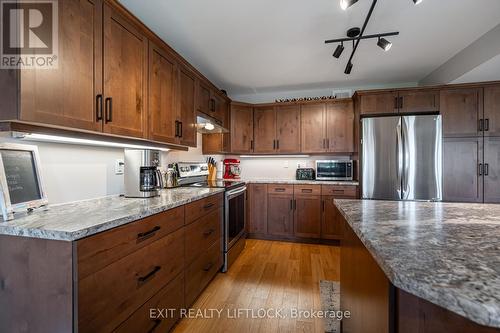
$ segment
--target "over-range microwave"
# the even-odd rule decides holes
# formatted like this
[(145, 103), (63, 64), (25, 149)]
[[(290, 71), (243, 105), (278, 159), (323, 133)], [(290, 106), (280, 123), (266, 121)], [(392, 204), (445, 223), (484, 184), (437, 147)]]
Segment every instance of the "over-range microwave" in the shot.
[(316, 180), (327, 180), (346, 181), (353, 180), (353, 160), (316, 160)]

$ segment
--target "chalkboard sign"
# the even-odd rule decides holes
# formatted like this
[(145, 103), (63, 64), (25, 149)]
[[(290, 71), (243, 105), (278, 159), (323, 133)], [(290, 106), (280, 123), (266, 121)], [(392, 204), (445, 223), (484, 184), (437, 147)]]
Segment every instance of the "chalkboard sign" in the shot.
[(38, 177), (35, 166), (33, 152), (29, 151), (9, 150), (4, 150), (0, 152), (3, 163), (11, 204), (16, 204), (41, 199), (41, 195), (38, 183)]
[(38, 152), (37, 146), (13, 144), (7, 143), (5, 144), (0, 144), (0, 204), (3, 220), (8, 220), (13, 219), (15, 213), (22, 213), (31, 212), (33, 209), (38, 208), (47, 204), (47, 199), (44, 193), (41, 179)]

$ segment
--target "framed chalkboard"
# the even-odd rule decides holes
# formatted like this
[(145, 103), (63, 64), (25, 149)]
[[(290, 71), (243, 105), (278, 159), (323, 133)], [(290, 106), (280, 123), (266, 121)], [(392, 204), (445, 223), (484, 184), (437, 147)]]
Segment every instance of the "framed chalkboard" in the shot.
[(0, 144), (0, 201), (2, 212), (3, 221), (13, 219), (16, 213), (24, 213), (48, 204), (43, 187), (40, 171), (40, 166), (38, 150), (36, 146), (15, 144), (6, 143), (8, 144)]

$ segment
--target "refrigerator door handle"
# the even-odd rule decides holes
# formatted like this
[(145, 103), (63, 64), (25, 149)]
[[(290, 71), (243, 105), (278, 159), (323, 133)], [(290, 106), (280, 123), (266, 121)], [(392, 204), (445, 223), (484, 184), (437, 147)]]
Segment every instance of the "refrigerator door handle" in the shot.
[(400, 119), (396, 128), (396, 142), (397, 164), (397, 181), (399, 185), (399, 189), (397, 191), (401, 199), (403, 196), (403, 190), (402, 186), (403, 178), (402, 180), (403, 174), (403, 143), (402, 124), (402, 120)]
[(402, 189), (403, 194), (402, 199), (407, 200), (409, 196), (409, 189), (410, 191), (409, 184), (409, 169), (410, 163), (409, 158), (410, 158), (409, 154), (409, 150), (408, 143), (409, 145), (408, 124), (404, 117), (403, 119), (402, 131), (403, 151), (403, 158), (402, 156), (403, 164)]

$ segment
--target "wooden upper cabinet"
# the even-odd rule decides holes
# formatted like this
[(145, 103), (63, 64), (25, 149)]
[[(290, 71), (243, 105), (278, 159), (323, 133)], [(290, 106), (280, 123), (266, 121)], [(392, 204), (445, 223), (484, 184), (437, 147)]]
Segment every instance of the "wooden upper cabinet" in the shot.
[(231, 129), (230, 127), (231, 135), (231, 152), (238, 153), (249, 153), (253, 152), (254, 147), (253, 122), (253, 108), (250, 106), (241, 105), (237, 105), (233, 104), (231, 107)]
[(180, 115), (179, 108), (176, 102), (177, 66), (172, 56), (166, 51), (150, 42), (149, 57), (149, 136), (152, 140), (170, 143), (178, 143), (178, 123), (180, 120)]
[(138, 29), (113, 8), (105, 3), (104, 11), (104, 131), (108, 133), (133, 137), (146, 137), (147, 106), (148, 46), (148, 40)]
[(213, 116), (218, 124), (224, 127), (228, 127), (228, 104), (225, 98), (221, 95), (217, 93), (213, 92), (212, 94), (212, 98), (215, 109), (215, 113)]
[(198, 111), (209, 115), (212, 113), (211, 106), (211, 94), (210, 87), (207, 86), (203, 81), (199, 80), (198, 82), (197, 103), (197, 109)]
[(500, 136), (500, 84), (495, 86), (489, 86), (484, 88), (484, 136)]
[(440, 96), (440, 107), (442, 116), (443, 128), (443, 136), (452, 137), (462, 137), (482, 135), (479, 124), (483, 116), (483, 107), (482, 102), (483, 92), (482, 88), (464, 88), (462, 89), (450, 89), (442, 90)]
[(364, 94), (360, 96), (360, 111), (361, 115), (380, 114), (392, 114), (398, 112), (398, 94), (394, 91), (389, 92), (381, 92)]
[(280, 153), (297, 153), (301, 151), (300, 128), (300, 105), (292, 105), (290, 106), (277, 106), (276, 109), (276, 150)]
[(196, 78), (192, 72), (181, 65), (179, 68), (178, 90), (177, 99), (179, 102), (180, 122), (180, 144), (192, 147), (196, 147), (197, 143), (196, 114), (195, 115)]
[(326, 116), (327, 148), (329, 152), (342, 153), (350, 153), (354, 151), (354, 116), (353, 103), (351, 102), (341, 103), (328, 103), (327, 105)]
[(439, 90), (418, 90), (414, 91), (399, 91), (399, 112), (404, 113), (410, 113), (433, 112), (438, 112), (440, 108), (440, 97)]
[(258, 107), (254, 108), (254, 130), (255, 140), (254, 153), (271, 153), (275, 152), (276, 148), (276, 113), (274, 107), (270, 106), (271, 107)]
[[(20, 119), (24, 121), (43, 123), (87, 130), (102, 131), (102, 122), (100, 118), (100, 108), (102, 89), (102, 0), (96, 0), (84, 1), (74, 0), (59, 1), (58, 17), (59, 27), (59, 63), (57, 69), (33, 69), (20, 71), (21, 80), (20, 107)], [(7, 73), (7, 69), (2, 71)]]
[(301, 136), (301, 151), (309, 153), (321, 153), (327, 151), (326, 144), (325, 121), (325, 112), (326, 106), (323, 102), (322, 104), (305, 104), (301, 106), (301, 122), (300, 126)]

